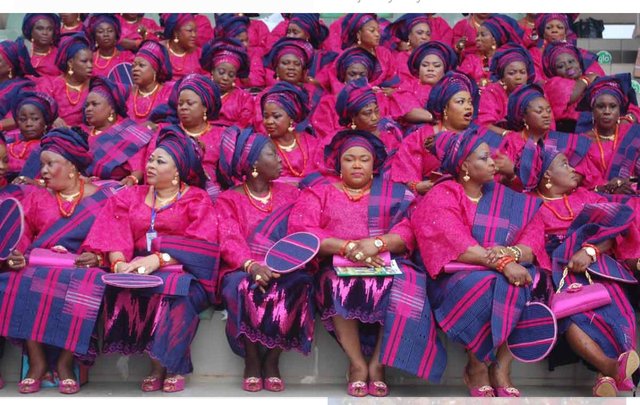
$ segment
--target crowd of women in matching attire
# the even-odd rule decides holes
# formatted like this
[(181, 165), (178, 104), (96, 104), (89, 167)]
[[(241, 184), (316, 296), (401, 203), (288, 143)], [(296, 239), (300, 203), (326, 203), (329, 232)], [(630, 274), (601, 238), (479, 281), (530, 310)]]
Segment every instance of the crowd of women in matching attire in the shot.
[[(185, 376), (193, 371), (190, 350), (202, 311), (210, 306), (227, 311), (226, 333), (231, 350), (244, 359), (243, 390), (285, 390), (278, 359), (283, 351), (311, 352), (317, 316), (348, 357), (347, 393), (355, 397), (389, 395), (384, 368), (392, 367), (437, 384), (448, 364), (442, 337), (464, 346), (468, 360), (462, 376), (471, 396), (521, 396), (510, 376), (511, 361), (545, 342), (535, 341), (509, 346), (534, 303), (549, 303), (554, 293), (594, 282), (605, 287), (610, 303), (553, 319), (552, 346), (537, 359), (555, 367), (581, 360), (597, 373), (592, 394), (610, 397), (635, 388), (639, 361), (636, 351), (635, 287), (640, 255), (636, 189), (640, 159), (640, 116), (629, 73), (606, 76), (593, 54), (576, 46), (571, 14), (528, 14), (519, 21), (503, 14), (470, 14), (451, 28), (440, 16), (407, 13), (391, 23), (372, 14), (345, 14), (327, 27), (317, 14), (287, 14), (271, 32), (262, 21), (240, 14), (216, 14), (214, 23), (198, 14), (160, 14), (160, 24), (142, 14), (25, 14), (21, 38), (0, 41), (0, 199), (15, 198), (23, 205), (25, 231), (0, 271), (0, 335), (24, 348), (29, 367), (18, 386), (20, 393), (36, 392), (55, 375), (60, 393), (76, 393), (81, 388), (73, 364), (91, 365), (99, 353), (148, 354), (151, 368), (140, 389), (173, 393), (185, 389)], [(311, 232), (320, 239), (319, 255), (303, 268), (288, 274), (273, 273), (264, 263), (265, 254), (276, 241), (293, 232)], [(339, 277), (332, 260), (341, 256), (362, 267), (384, 266), (393, 258), (402, 275)], [(164, 284), (144, 290), (106, 286), (100, 276), (108, 272), (159, 275)], [(74, 266), (31, 263), (42, 250), (74, 253)], [(546, 325), (529, 322), (531, 336)]]

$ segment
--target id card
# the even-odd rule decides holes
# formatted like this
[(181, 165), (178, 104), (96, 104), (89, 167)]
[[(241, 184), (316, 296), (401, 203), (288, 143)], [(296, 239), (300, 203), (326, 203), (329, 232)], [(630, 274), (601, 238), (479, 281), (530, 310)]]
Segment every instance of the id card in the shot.
[(159, 236), (155, 230), (152, 231), (148, 231), (146, 234), (146, 239), (147, 251), (151, 252), (151, 248), (153, 240)]

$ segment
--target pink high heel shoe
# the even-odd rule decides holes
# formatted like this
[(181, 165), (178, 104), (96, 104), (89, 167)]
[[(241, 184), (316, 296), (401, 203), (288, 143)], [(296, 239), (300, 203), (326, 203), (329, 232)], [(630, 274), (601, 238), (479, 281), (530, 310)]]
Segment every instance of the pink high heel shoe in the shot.
[(35, 393), (41, 390), (41, 379), (25, 378), (18, 383), (18, 389), (19, 393), (26, 394)]
[(389, 389), (387, 385), (384, 381), (370, 381), (368, 385), (368, 394), (372, 396), (379, 397), (384, 397), (388, 395), (389, 393)]
[(620, 391), (631, 391), (635, 388), (632, 377), (633, 373), (637, 370), (640, 365), (640, 358), (635, 350), (631, 350), (621, 354), (617, 359), (618, 367), (616, 379), (616, 388)]
[(348, 395), (355, 397), (364, 397), (368, 395), (367, 384), (365, 381), (356, 381), (352, 382), (348, 382), (347, 387), (347, 391)]
[(185, 388), (185, 378), (180, 375), (176, 375), (172, 377), (165, 378), (163, 384), (162, 391), (166, 393), (171, 393), (183, 391)]
[(285, 387), (284, 381), (280, 378), (276, 377), (269, 377), (264, 380), (264, 388), (269, 391), (274, 392), (279, 392), (284, 391)]
[(257, 392), (262, 390), (263, 388), (263, 382), (262, 378), (254, 377), (248, 377), (243, 380), (243, 382), (242, 386), (243, 390), (250, 392)]
[(68, 378), (70, 379), (65, 379), (60, 381), (58, 387), (59, 392), (63, 394), (74, 394), (80, 391), (80, 385), (76, 380), (72, 379)]
[(601, 377), (597, 379), (595, 384), (592, 390), (594, 397), (616, 397), (618, 393), (617, 387), (616, 386), (616, 382), (613, 378), (604, 376), (606, 377)]
[(508, 387), (495, 387), (496, 396), (499, 397), (520, 397), (521, 395), (520, 391), (516, 388), (511, 386), (506, 386)]
[(158, 391), (162, 389), (163, 379), (162, 377), (152, 376), (154, 375), (150, 375), (146, 377), (145, 377), (141, 385), (141, 390), (144, 392), (151, 392)]

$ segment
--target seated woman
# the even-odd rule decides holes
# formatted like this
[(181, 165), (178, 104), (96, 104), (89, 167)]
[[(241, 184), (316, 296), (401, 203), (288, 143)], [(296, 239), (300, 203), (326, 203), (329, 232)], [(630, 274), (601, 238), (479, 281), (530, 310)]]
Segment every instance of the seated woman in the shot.
[(455, 24), (452, 29), (452, 38), (451, 45), (459, 55), (461, 62), (469, 54), (473, 54), (477, 52), (476, 43), (476, 39), (478, 36), (478, 29), (485, 20), (491, 16), (491, 13), (471, 13), (467, 17), (462, 19)]
[(12, 113), (18, 125), (18, 131), (12, 131), (11, 136), (7, 144), (7, 149), (9, 161), (8, 174), (15, 184), (33, 184), (40, 171), (40, 140), (51, 128), (58, 115), (58, 107), (56, 102), (46, 94), (37, 92), (20, 92), (12, 102)]
[(387, 27), (386, 31), (388, 35), (393, 37), (399, 41), (391, 46), (393, 56), (396, 60), (398, 74), (401, 82), (401, 86), (406, 82), (413, 82), (414, 78), (408, 67), (408, 61), (412, 51), (421, 45), (431, 40), (431, 28), (429, 24), (430, 19), (427, 14), (403, 14)]
[(445, 43), (437, 41), (429, 41), (413, 49), (407, 61), (407, 65), (412, 78), (402, 80), (399, 88), (413, 92), (419, 105), (423, 107), (426, 106), (432, 87), (448, 72), (455, 69), (458, 64), (458, 58), (454, 50)]
[[(25, 231), (16, 249), (4, 263), (10, 271), (0, 273), (0, 300), (3, 304), (3, 316), (0, 322), (0, 334), (25, 344), (30, 366), (25, 378), (18, 384), (20, 393), (33, 393), (39, 391), (43, 379), (49, 371), (57, 371), (60, 380), (59, 391), (67, 395), (79, 392), (80, 386), (73, 372), (74, 359), (89, 365), (95, 361), (97, 350), (95, 327), (105, 286), (100, 279), (101, 270), (97, 268), (102, 263), (99, 256), (89, 252), (80, 254), (75, 260), (75, 267), (51, 263), (51, 265), (30, 265), (30, 251), (36, 248), (81, 253), (81, 245), (101, 208), (113, 193), (108, 189), (99, 189), (91, 183), (85, 183), (81, 174), (91, 160), (85, 133), (66, 128), (59, 128), (51, 131), (41, 139), (41, 175), (47, 186), (31, 193), (22, 200), (25, 224)], [(36, 322), (34, 316), (37, 312), (43, 318)], [(53, 356), (55, 360), (51, 365), (48, 361)]]
[(31, 43), (29, 54), (31, 64), (40, 76), (58, 77), (64, 71), (66, 67), (61, 69), (56, 61), (57, 47), (60, 37), (60, 32), (61, 22), (58, 14), (32, 13), (26, 13), (23, 18), (22, 29), (23, 38)]
[(127, 50), (134, 52), (138, 51), (142, 42), (149, 40), (159, 41), (158, 34), (163, 30), (153, 18), (145, 17), (145, 13), (122, 13), (115, 16), (120, 21), (121, 31), (121, 36), (118, 45)]
[[(635, 280), (632, 273), (622, 265), (626, 259), (628, 268), (635, 269), (640, 253), (636, 223), (631, 207), (609, 202), (605, 197), (578, 186), (578, 176), (566, 157), (553, 147), (540, 148), (531, 143), (527, 148), (534, 147), (526, 166), (521, 168), (522, 177), (533, 194), (543, 199), (542, 207), (536, 215), (543, 221), (547, 252), (553, 260), (552, 276), (554, 288), (561, 288), (560, 281), (563, 277), (563, 265), (569, 270), (564, 282), (565, 287), (577, 282), (587, 286), (588, 282), (584, 274), (588, 267), (606, 276), (617, 273), (619, 279)], [(576, 313), (559, 320), (559, 331), (566, 343), (550, 354), (550, 367), (576, 362), (581, 358), (599, 372), (593, 391), (594, 396), (615, 396), (619, 390), (629, 391), (635, 388), (632, 377), (640, 362), (636, 349), (636, 323), (635, 314), (627, 296), (624, 284), (609, 278), (598, 277), (597, 283), (604, 286), (612, 298), (611, 303), (600, 307)], [(565, 349), (567, 343), (572, 351)], [(620, 278), (620, 272), (627, 275)]]
[(128, 118), (126, 102), (129, 93), (124, 84), (114, 82), (104, 77), (96, 77), (91, 80), (84, 110), (84, 118), (90, 133), (89, 141), (90, 149), (93, 160), (87, 169), (87, 175), (104, 180), (114, 180), (125, 186), (135, 185), (142, 181), (147, 149), (153, 134), (147, 127), (138, 124)]
[(396, 87), (399, 83), (397, 73), (396, 62), (390, 50), (380, 45), (380, 26), (376, 14), (364, 13), (360, 14), (346, 14), (342, 22), (341, 41), (343, 50), (352, 47), (359, 47), (372, 54), (380, 63), (381, 72), (376, 81), (371, 83), (372, 86), (389, 87)]
[[(279, 358), (282, 351), (294, 349), (306, 355), (310, 353), (314, 331), (313, 279), (307, 271), (301, 270), (288, 274), (273, 273), (263, 264), (265, 253), (273, 243), (286, 235), (286, 222), (293, 203), (298, 195), (297, 187), (276, 182), (282, 170), (282, 164), (273, 142), (263, 135), (255, 133), (250, 129), (231, 127), (225, 131), (221, 148), (220, 172), (225, 180), (232, 188), (222, 193), (216, 203), (218, 219), (220, 226), (222, 268), (220, 278), (222, 298), (229, 315), (226, 328), (228, 341), (234, 353), (244, 358), (244, 380), (242, 386), (245, 391), (256, 392), (264, 388), (270, 391), (281, 391), (286, 389), (279, 370)], [(281, 231), (273, 233), (274, 226)]]
[(216, 38), (204, 45), (200, 61), (201, 67), (211, 74), (211, 79), (220, 87), (222, 104), (219, 117), (216, 121), (217, 125), (230, 126), (234, 125), (244, 128), (250, 125), (254, 116), (255, 107), (254, 97), (248, 92), (236, 86), (236, 79), (244, 80), (249, 76), (249, 60), (246, 50), (241, 43), (234, 39), (228, 38)]
[[(386, 117), (383, 117), (379, 107), (376, 95), (372, 89), (368, 84), (365, 78), (359, 78), (348, 83), (338, 95), (336, 102), (336, 111), (339, 118), (339, 123), (342, 128), (336, 128), (336, 132), (349, 126), (352, 130), (357, 130), (369, 132), (379, 138), (384, 144), (389, 155), (394, 154), (400, 146), (403, 139), (403, 135), (399, 126), (392, 120)], [(393, 159), (389, 159), (386, 163), (389, 168)]]
[[(427, 284), (429, 298), (438, 324), (452, 341), (462, 344), (467, 351), (468, 360), (463, 376), (471, 397), (495, 396), (516, 397), (521, 393), (513, 385), (510, 376), (510, 364), (513, 358), (505, 343), (518, 322), (525, 305), (530, 299), (537, 271), (533, 264), (540, 254), (544, 255), (544, 241), (542, 237), (542, 222), (531, 220), (539, 204), (536, 199), (513, 191), (493, 181), (496, 170), (488, 144), (479, 133), (478, 127), (472, 127), (458, 134), (446, 132), (439, 135), (445, 142), (442, 170), (454, 178), (436, 184), (418, 204), (411, 218), (411, 223), (425, 268), (433, 280)], [(483, 266), (487, 269), (446, 273), (445, 266), (453, 261)], [(500, 257), (504, 250), (510, 254)]]
[(320, 80), (321, 77), (327, 77), (325, 71), (331, 70), (332, 62), (338, 57), (338, 53), (333, 51), (327, 50), (322, 47), (325, 40), (328, 37), (329, 31), (325, 24), (320, 19), (319, 14), (315, 13), (299, 13), (292, 14), (288, 22), (286, 33), (286, 37), (291, 38), (299, 38), (307, 41), (313, 46), (314, 51), (308, 71), (308, 77), (312, 80)]
[(321, 144), (306, 123), (309, 111), (307, 107), (308, 103), (306, 91), (287, 82), (281, 82), (264, 91), (260, 99), (260, 104), (263, 116), (263, 124), (269, 137), (272, 139), (278, 155), (284, 163), (280, 181), (296, 184), (302, 179), (319, 167), (321, 158), (319, 154)]
[(131, 63), (134, 58), (133, 53), (127, 50), (118, 49), (117, 46), (121, 36), (121, 28), (120, 21), (115, 14), (91, 14), (88, 19), (87, 24), (87, 30), (91, 41), (95, 46), (93, 57), (93, 66), (92, 77), (102, 76), (107, 77), (113, 68), (117, 65), (124, 62)]
[[(562, 13), (541, 13), (537, 15), (535, 22), (535, 30), (537, 33), (537, 40), (533, 46), (529, 48), (531, 54), (533, 59), (537, 76), (539, 80), (545, 80), (551, 78), (544, 70), (544, 54), (547, 46), (554, 42), (568, 43), (575, 46), (577, 41), (577, 35), (572, 31), (569, 19), (570, 15)], [(606, 74), (599, 64), (596, 55), (584, 49), (577, 49), (584, 62), (584, 74), (588, 75), (592, 73), (599, 77)]]
[[(105, 316), (103, 352), (124, 354), (145, 353), (151, 358), (151, 371), (142, 383), (141, 389), (146, 392), (162, 390), (166, 392), (181, 392), (185, 386), (184, 374), (192, 372), (190, 345), (196, 333), (199, 321), (198, 313), (207, 308), (215, 299), (218, 247), (218, 226), (209, 197), (200, 187), (204, 186), (204, 173), (200, 164), (199, 147), (174, 125), (161, 129), (156, 150), (151, 154), (146, 167), (147, 185), (127, 188), (114, 196), (100, 212), (83, 246), (84, 250), (106, 255), (113, 273), (155, 274), (165, 280), (164, 286), (150, 289), (107, 288), (103, 305)], [(181, 264), (183, 271), (163, 270), (162, 266)]]
[[(316, 300), (325, 328), (335, 336), (349, 360), (347, 393), (360, 398), (367, 395), (388, 396), (384, 366), (394, 366), (433, 382), (439, 381), (446, 364), (445, 354), (435, 335), (434, 325), (424, 288), (426, 279), (402, 256), (415, 245), (412, 233), (406, 221), (402, 221), (407, 215), (412, 196), (402, 185), (391, 183), (378, 174), (387, 154), (381, 141), (371, 133), (358, 130), (346, 130), (338, 133), (325, 151), (326, 165), (341, 180), (305, 189), (296, 203), (289, 218), (289, 232), (307, 231), (320, 237), (320, 270), (316, 274)], [(339, 277), (333, 267), (332, 257), (342, 256), (362, 267), (390, 265), (381, 258), (389, 251), (402, 268), (402, 276), (368, 277)], [(395, 300), (402, 301), (409, 290), (416, 306), (412, 306), (413, 319), (398, 307), (404, 306)], [(399, 347), (405, 345), (415, 349), (406, 351)], [(414, 335), (417, 329), (420, 337)]]
[(58, 13), (61, 21), (60, 34), (65, 35), (80, 32), (85, 29), (83, 23), (87, 16), (86, 14), (78, 13)]
[(195, 140), (205, 152), (202, 158), (202, 164), (207, 178), (206, 183), (206, 189), (213, 202), (221, 190), (216, 173), (220, 152), (221, 135), (225, 127), (218, 125), (213, 125), (209, 122), (217, 119), (221, 106), (220, 89), (208, 76), (191, 74), (175, 83), (167, 104), (159, 106), (151, 113), (151, 120), (158, 123), (178, 125), (186, 135)]
[(38, 85), (38, 91), (48, 94), (55, 99), (58, 105), (59, 116), (54, 125), (55, 127), (66, 126), (79, 126), (83, 120), (83, 107), (89, 91), (89, 81), (91, 77), (93, 65), (91, 48), (89, 41), (83, 33), (77, 33), (66, 36), (61, 39), (55, 59), (57, 66), (64, 74), (43, 80)]
[(559, 131), (571, 133), (575, 132), (580, 113), (576, 110), (577, 104), (585, 92), (586, 88), (599, 76), (594, 73), (586, 73), (584, 60), (578, 48), (568, 43), (560, 42), (553, 42), (545, 46), (542, 58), (544, 74), (548, 77), (544, 85), (544, 90), (552, 107), (556, 126)]
[(471, 125), (477, 111), (479, 93), (474, 81), (464, 74), (449, 71), (433, 88), (430, 93), (427, 108), (434, 116), (436, 120), (435, 125), (423, 125), (407, 135), (403, 141), (393, 162), (392, 169), (392, 180), (398, 182), (405, 183), (414, 194), (424, 195), (434, 183), (429, 180), (429, 175), (440, 167), (440, 160), (425, 147), (425, 142), (436, 134), (444, 130), (458, 132), (465, 130)]
[(0, 131), (9, 131), (16, 128), (15, 120), (11, 113), (11, 106), (13, 101), (21, 91), (28, 90), (33, 90), (35, 83), (30, 80), (25, 78), (25, 75), (33, 75), (37, 74), (31, 65), (28, 58), (24, 57), (20, 51), (20, 47), (25, 48), (22, 39), (16, 42), (5, 40), (0, 42)]
[(147, 40), (141, 43), (132, 64), (132, 77), (133, 85), (127, 103), (128, 116), (135, 122), (153, 127), (150, 118), (151, 111), (160, 105), (166, 104), (173, 88), (174, 83), (170, 81), (172, 77), (172, 70), (167, 49), (157, 41)]
[(482, 91), (478, 111), (478, 117), (476, 123), (481, 126), (486, 126), (495, 132), (506, 135), (507, 108), (509, 95), (519, 86), (533, 83), (535, 79), (534, 66), (528, 51), (520, 45), (507, 44), (497, 49), (492, 59), (490, 67), (491, 81)]
[(163, 24), (165, 45), (168, 50), (172, 67), (173, 76), (171, 80), (175, 81), (189, 74), (207, 74), (200, 66), (199, 61), (201, 49), (197, 45), (197, 30), (194, 15), (189, 13), (175, 13), (173, 14), (161, 14), (161, 19)]
[(476, 53), (467, 53), (457, 70), (470, 76), (481, 87), (487, 86), (491, 81), (491, 72), (490, 67), (496, 54), (496, 50), (506, 44), (511, 43), (521, 46), (524, 33), (515, 20), (507, 15), (499, 14), (493, 14), (488, 18), (479, 26), (477, 37), (475, 38), (476, 48)]

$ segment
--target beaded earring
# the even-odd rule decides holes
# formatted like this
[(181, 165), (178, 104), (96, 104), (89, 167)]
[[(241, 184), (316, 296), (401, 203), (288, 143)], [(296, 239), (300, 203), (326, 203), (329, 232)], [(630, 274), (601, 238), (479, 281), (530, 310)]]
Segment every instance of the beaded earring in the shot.
[(73, 69), (70, 66), (67, 72), (69, 76), (72, 76), (74, 73)]
[(524, 126), (528, 132), (529, 129), (529, 126), (525, 120), (524, 125)]
[(287, 129), (288, 132), (290, 133), (294, 132), (295, 128), (293, 124), (293, 121), (291, 121)]
[(203, 121), (205, 121), (205, 123), (208, 119), (208, 118), (206, 111), (203, 115)]
[(71, 173), (68, 174), (69, 179), (73, 179), (75, 176), (75, 174), (71, 172)]
[(470, 181), (471, 177), (470, 179), (469, 173), (468, 171), (464, 171), (466, 172), (462, 179), (465, 183), (466, 182)]
[(178, 179), (179, 179), (177, 172), (176, 175), (172, 181), (171, 183), (175, 186), (178, 185), (179, 181)]
[(549, 190), (550, 189), (554, 186), (552, 184), (550, 178), (548, 178), (546, 184), (545, 183), (545, 188)]
[(115, 120), (115, 115), (116, 114), (112, 113), (108, 116), (107, 120), (110, 122), (114, 122)]
[(495, 44), (494, 43), (491, 47), (492, 50), (496, 50), (496, 48), (497, 48)]
[(176, 37), (178, 36), (174, 37), (173, 41), (174, 43), (178, 43), (179, 41), (178, 37)]
[(259, 175), (259, 174), (256, 167), (254, 166), (252, 171), (251, 174), (251, 175), (254, 179), (258, 177)]
[(350, 127), (352, 130), (356, 130), (357, 126), (353, 120), (350, 126)]
[(9, 70), (8, 74), (8, 78), (11, 79), (13, 78), (13, 71), (11, 70)]

